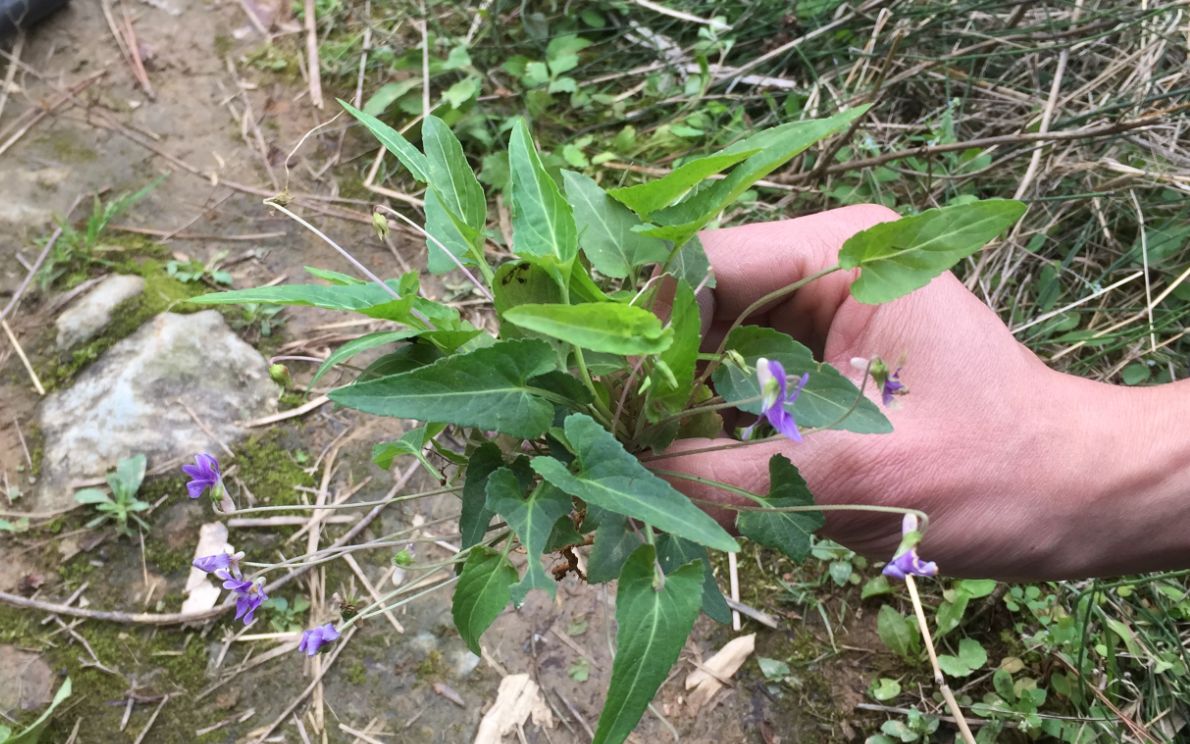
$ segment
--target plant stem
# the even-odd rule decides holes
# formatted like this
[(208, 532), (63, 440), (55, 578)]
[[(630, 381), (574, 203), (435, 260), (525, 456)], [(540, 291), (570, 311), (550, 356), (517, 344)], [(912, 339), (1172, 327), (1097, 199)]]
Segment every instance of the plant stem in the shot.
[[(409, 218), (385, 205), (375, 205), (374, 209), (394, 216), (399, 219), (432, 242), (450, 258), (455, 265), (489, 302), (494, 302), (493, 296), (486, 286), (465, 266), (459, 258), (449, 251), (443, 243)], [(494, 274), (481, 253), (479, 256), (473, 255), (482, 274), (489, 284), (493, 282)]]
[(926, 646), (935, 681), (940, 690), (948, 708), (956, 723), (965, 744), (976, 744), (973, 734), (953, 693), (946, 682), (938, 663), (936, 651), (932, 640), (922, 604), (915, 583), (914, 577), (910, 574), (905, 576), (905, 581), (908, 588), (919, 628)]
[[(857, 511), (864, 512), (901, 514), (913, 514), (917, 516), (923, 533), (928, 526), (929, 516), (921, 510), (906, 507), (886, 506), (862, 504), (814, 504), (783, 507), (770, 506), (767, 499), (756, 493), (725, 482), (681, 472), (662, 469), (651, 469), (657, 474), (689, 481), (712, 487), (748, 498), (760, 506), (752, 507), (712, 502), (715, 507), (736, 511), (789, 512)], [(705, 500), (691, 499), (700, 502)]]
[(694, 388), (706, 381), (721, 362), (730, 334), (744, 322), (749, 316), (770, 303), (786, 297), (809, 283), (841, 269), (840, 265), (836, 264), (804, 277), (799, 280), (764, 295), (746, 307), (737, 317), (727, 331), (715, 352), (714, 357), (708, 364), (696, 382)]

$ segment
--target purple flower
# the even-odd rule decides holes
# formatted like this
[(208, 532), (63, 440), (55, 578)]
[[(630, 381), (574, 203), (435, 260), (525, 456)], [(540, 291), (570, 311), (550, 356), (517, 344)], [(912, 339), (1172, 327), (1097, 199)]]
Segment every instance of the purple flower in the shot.
[(215, 457), (207, 453), (199, 453), (196, 457), (196, 463), (192, 465), (188, 464), (182, 466), (182, 471), (193, 479), (186, 484), (190, 499), (197, 499), (209, 488), (214, 495), (221, 486), (221, 473), (219, 463)]
[(338, 639), (340, 635), (331, 622), (303, 632), (298, 649), (310, 657), (319, 653), (321, 647)]
[(922, 560), (917, 553), (917, 547), (923, 536), (918, 530), (918, 521), (916, 515), (910, 513), (905, 515), (903, 519), (901, 543), (893, 558), (884, 568), (882, 573), (886, 576), (900, 580), (904, 580), (909, 575), (928, 577), (937, 575), (938, 569), (936, 563)]
[(219, 569), (214, 574), (224, 580), (223, 587), (237, 593), (236, 612), (236, 620), (242, 619), (245, 625), (251, 624), (254, 619), (254, 613), (268, 597), (264, 590), (264, 582), (262, 578), (254, 581), (249, 581), (234, 577), (225, 569)]
[(803, 374), (792, 391), (787, 391), (787, 377), (783, 367), (778, 361), (761, 358), (757, 360), (757, 376), (762, 395), (762, 413), (777, 432), (796, 442), (801, 442), (802, 438), (793, 416), (786, 407), (794, 403), (810, 377), (808, 372)]
[(883, 382), (881, 390), (883, 406), (889, 407), (893, 401), (895, 396), (901, 393), (906, 387), (899, 379), (900, 367), (896, 371), (889, 374)]
[(229, 547), (225, 546), (223, 552), (208, 556), (199, 557), (193, 561), (193, 566), (201, 571), (218, 575), (221, 570), (230, 577), (241, 578), (239, 562), (244, 556), (243, 551), (233, 553)]

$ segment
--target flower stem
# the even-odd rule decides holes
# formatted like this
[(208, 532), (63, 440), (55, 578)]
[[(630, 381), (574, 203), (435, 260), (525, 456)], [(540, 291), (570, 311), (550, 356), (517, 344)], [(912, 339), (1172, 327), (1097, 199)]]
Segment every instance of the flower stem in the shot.
[(695, 388), (709, 378), (721, 362), (730, 334), (737, 328), (750, 316), (758, 310), (773, 302), (788, 296), (809, 283), (841, 269), (840, 265), (836, 264), (804, 277), (797, 281), (766, 294), (759, 298), (744, 309), (733, 322), (724, 335), (713, 357), (695, 383)]
[[(797, 512), (848, 511), (900, 514), (915, 514), (921, 523), (922, 532), (928, 527), (929, 517), (925, 512), (913, 508), (862, 504), (814, 504), (783, 507), (776, 507), (769, 505), (768, 500), (759, 494), (725, 482), (681, 472), (655, 468), (651, 470), (657, 474), (694, 482), (748, 498), (756, 503), (758, 507), (735, 505), (716, 502), (706, 502), (716, 507), (736, 511)], [(705, 500), (691, 499), (700, 502)]]
[(915, 583), (913, 575), (909, 574), (905, 578), (919, 628), (927, 650), (935, 681), (958, 728), (965, 744), (976, 744), (973, 734), (953, 693), (946, 682), (938, 663), (937, 654), (932, 640), (922, 604)]

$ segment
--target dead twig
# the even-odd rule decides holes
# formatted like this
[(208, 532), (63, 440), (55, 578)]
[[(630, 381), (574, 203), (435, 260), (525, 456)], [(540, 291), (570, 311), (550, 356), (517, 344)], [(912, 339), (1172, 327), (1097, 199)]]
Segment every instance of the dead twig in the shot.
[(304, 16), (306, 36), (308, 81), (311, 100), (312, 105), (319, 109), (323, 109), (323, 102), (318, 44), (317, 22), (315, 10), (315, 0), (305, 0), (304, 7)]

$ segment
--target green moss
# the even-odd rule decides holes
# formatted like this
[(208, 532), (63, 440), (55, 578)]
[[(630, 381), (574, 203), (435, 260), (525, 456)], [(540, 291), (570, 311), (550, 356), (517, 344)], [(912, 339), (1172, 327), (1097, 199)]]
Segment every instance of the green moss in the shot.
[(44, 460), (45, 449), (44, 444), (44, 435), (40, 427), (33, 423), (26, 425), (23, 431), (26, 444), (29, 450), (31, 464), (30, 475), (34, 478), (40, 477)]
[(314, 487), (314, 479), (294, 459), (291, 453), (295, 448), (293, 442), (286, 441), (286, 435), (282, 430), (274, 429), (266, 433), (251, 438), (239, 446), (236, 452), (237, 476), (247, 487), (261, 505), (289, 505), (303, 502), (301, 494), (296, 490), (297, 486)]
[(168, 574), (178, 572), (189, 567), (194, 550), (192, 546), (188, 546), (177, 549), (171, 549), (164, 541), (147, 538), (145, 544), (145, 560), (147, 564), (163, 574)]
[(366, 680), (366, 669), (361, 660), (354, 660), (346, 669), (344, 676), (353, 686), (362, 686)]
[[(99, 336), (71, 351), (53, 354), (40, 365), (39, 373), (46, 388), (53, 389), (64, 387), (81, 371), (117, 342), (132, 334), (146, 321), (164, 311), (183, 313), (199, 310), (198, 306), (190, 306), (184, 301), (204, 291), (202, 285), (182, 283), (169, 276), (161, 262), (152, 258), (127, 258), (114, 267), (121, 272), (140, 275), (145, 281), (145, 289), (141, 294), (120, 304), (112, 313), (112, 321)], [(47, 341), (45, 348), (52, 347)]]
[(440, 679), (444, 676), (446, 669), (444, 660), (440, 651), (436, 650), (431, 650), (415, 670), (415, 675), (419, 682), (426, 682)]

